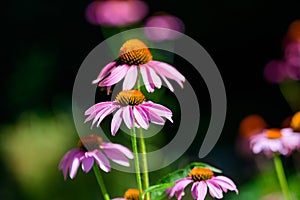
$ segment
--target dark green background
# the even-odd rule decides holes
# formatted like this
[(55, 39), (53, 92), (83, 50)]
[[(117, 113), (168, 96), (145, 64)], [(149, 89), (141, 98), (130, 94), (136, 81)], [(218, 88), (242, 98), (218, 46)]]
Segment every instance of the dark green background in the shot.
[[(0, 110), (1, 129), (0, 186), (0, 196), (9, 199), (100, 199), (100, 193), (92, 173), (86, 175), (80, 171), (74, 180), (65, 182), (57, 167), (59, 160), (65, 152), (76, 145), (78, 138), (72, 121), (71, 110), (71, 97), (73, 84), (78, 69), (89, 52), (105, 38), (99, 27), (89, 24), (84, 17), (85, 8), (91, 1), (45, 1), (29, 0), (27, 1), (4, 1), (1, 6), (1, 54), (2, 62), (0, 70), (1, 77), (0, 82), (1, 99)], [(226, 123), (220, 139), (213, 151), (203, 160), (222, 169), (225, 174), (233, 178), (237, 184), (255, 190), (250, 185), (256, 183), (252, 178), (258, 174), (253, 162), (238, 156), (235, 148), (239, 124), (243, 117), (255, 113), (264, 117), (270, 126), (279, 127), (283, 120), (294, 113), (281, 92), (278, 85), (267, 83), (263, 76), (263, 69), (268, 61), (283, 57), (282, 40), (290, 23), (300, 17), (300, 1), (261, 1), (257, 0), (201, 1), (169, 1), (147, 1), (149, 8), (149, 16), (155, 12), (162, 11), (178, 16), (185, 23), (185, 33), (194, 39), (205, 48), (217, 65), (223, 78), (227, 94), (228, 104)], [(203, 135), (200, 135), (186, 154), (184, 158), (168, 168), (151, 174), (153, 182), (168, 172), (186, 164), (190, 161), (199, 161), (197, 154)], [(134, 183), (134, 176), (123, 173), (116, 172), (105, 177), (110, 185), (109, 190), (114, 191), (113, 197), (123, 195), (125, 182)], [(28, 165), (22, 162), (35, 163), (31, 158), (39, 158), (35, 168), (28, 168), (24, 179), (30, 178), (32, 174), (39, 173), (48, 175), (29, 186), (30, 180), (24, 181), (15, 170)], [(181, 68), (182, 73), (200, 93), (206, 85), (197, 77)], [(200, 100), (204, 115), (204, 124), (208, 125), (209, 107), (208, 93), (203, 91), (204, 100)], [(37, 166), (48, 158), (51, 153), (55, 154), (49, 168)], [(294, 169), (292, 159), (284, 159), (285, 163), (291, 175)], [(12, 155), (19, 155), (24, 158), (21, 162), (11, 162)], [(49, 146), (39, 146), (40, 141), (50, 142)], [(16, 145), (16, 147), (6, 149), (6, 145)], [(35, 133), (26, 135), (24, 131), (29, 126), (28, 133)], [(179, 59), (178, 65), (185, 63)], [(52, 133), (56, 136), (50, 140)], [(171, 137), (165, 137), (166, 141)], [(37, 172), (36, 168), (42, 170)], [(129, 181), (124, 181), (127, 177)]]

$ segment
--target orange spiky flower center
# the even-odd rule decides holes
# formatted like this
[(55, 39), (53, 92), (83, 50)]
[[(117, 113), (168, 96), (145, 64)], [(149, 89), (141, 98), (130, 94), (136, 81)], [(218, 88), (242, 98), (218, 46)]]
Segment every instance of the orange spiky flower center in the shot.
[(300, 132), (300, 111), (295, 114), (293, 116), (290, 123), (290, 126), (294, 131), (299, 132)]
[(193, 168), (189, 174), (190, 177), (195, 181), (199, 181), (211, 179), (214, 175), (214, 172), (212, 170), (205, 168)]
[(146, 99), (142, 92), (141, 92), (137, 90), (125, 90), (118, 93), (118, 95), (116, 97), (116, 101), (122, 105), (124, 106), (129, 105), (138, 105), (144, 102)]
[(119, 64), (135, 65), (144, 64), (145, 64), (152, 60), (152, 55), (150, 51), (146, 45), (141, 41), (137, 39), (130, 39), (124, 43), (120, 49), (118, 58), (117, 60)]
[(84, 151), (92, 150), (95, 149), (99, 149), (101, 144), (102, 144), (103, 141), (102, 138), (97, 135), (93, 134), (89, 135), (88, 135), (81, 138), (80, 139), (78, 142), (78, 147)]
[(273, 128), (275, 129), (268, 129), (266, 132), (266, 137), (270, 139), (276, 139), (281, 138), (282, 135), (280, 129), (279, 129)]
[(139, 191), (137, 189), (133, 189), (131, 188), (129, 189), (125, 192), (124, 197), (126, 200), (137, 200), (141, 199), (139, 197)]

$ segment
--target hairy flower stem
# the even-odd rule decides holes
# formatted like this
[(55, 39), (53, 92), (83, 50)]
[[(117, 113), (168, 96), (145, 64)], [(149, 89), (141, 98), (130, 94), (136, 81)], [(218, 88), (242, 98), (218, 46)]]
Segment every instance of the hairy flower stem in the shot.
[(284, 172), (284, 168), (283, 167), (282, 162), (278, 154), (276, 153), (274, 153), (274, 162), (275, 168), (280, 185), (284, 196), (285, 200), (291, 200), (290, 194), (286, 177)]
[[(146, 147), (143, 134), (143, 130), (141, 129), (139, 129), (140, 139), (140, 149), (142, 156), (142, 163), (143, 175), (144, 189), (150, 188), (149, 187), (149, 180), (148, 167), (146, 151)], [(145, 198), (146, 200), (150, 200), (150, 193), (147, 193)]]
[(108, 193), (104, 183), (103, 178), (100, 171), (98, 166), (95, 163), (93, 166), (93, 170), (97, 180), (99, 186), (104, 198), (104, 200), (110, 200), (110, 197)]
[(137, 183), (139, 192), (140, 199), (144, 199), (142, 197), (142, 192), (143, 192), (142, 188), (142, 184), (140, 170), (139, 161), (139, 157), (137, 147), (137, 143), (135, 127), (134, 126), (131, 130), (132, 134), (131, 138), (132, 142), (132, 148), (134, 155), (134, 159), (136, 174)]
[[(143, 134), (143, 131), (140, 127), (139, 132), (140, 151), (142, 155), (142, 161), (143, 177), (144, 189), (145, 189), (149, 188), (150, 184), (149, 183), (149, 177), (148, 168), (147, 157), (146, 152), (147, 154), (145, 142)], [(138, 78), (137, 84), (137, 88), (140, 92), (140, 75)], [(146, 200), (150, 200), (150, 193), (147, 193), (145, 198)]]

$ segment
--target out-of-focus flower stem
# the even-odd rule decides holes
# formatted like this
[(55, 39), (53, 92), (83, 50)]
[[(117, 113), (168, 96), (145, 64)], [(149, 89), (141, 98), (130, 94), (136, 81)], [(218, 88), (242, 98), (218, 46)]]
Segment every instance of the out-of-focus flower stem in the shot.
[(105, 200), (110, 200), (110, 197), (105, 186), (101, 173), (98, 166), (95, 163), (93, 166), (93, 170), (95, 175), (101, 191)]
[(282, 162), (278, 154), (276, 153), (274, 153), (274, 159), (273, 157), (275, 168), (280, 185), (284, 196), (285, 200), (291, 200), (290, 194), (286, 177), (284, 172), (284, 168), (283, 167)]
[(143, 192), (142, 188), (142, 184), (140, 172), (139, 159), (139, 157), (137, 147), (137, 143), (135, 127), (134, 126), (131, 130), (132, 134), (131, 138), (132, 142), (132, 148), (134, 155), (134, 159), (136, 174), (137, 184), (139, 192), (140, 199), (144, 199), (142, 197), (142, 192)]

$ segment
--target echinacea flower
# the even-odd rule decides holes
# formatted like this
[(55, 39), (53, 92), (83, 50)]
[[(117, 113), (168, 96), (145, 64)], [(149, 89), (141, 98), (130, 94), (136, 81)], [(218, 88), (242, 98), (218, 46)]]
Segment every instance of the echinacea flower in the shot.
[(265, 129), (260, 133), (250, 138), (250, 147), (255, 154), (262, 152), (269, 157), (271, 157), (274, 153), (278, 153), (282, 155), (287, 155), (291, 153), (295, 149), (300, 147), (300, 135), (299, 133), (295, 133), (292, 128), (287, 128), (279, 129), (274, 128), (270, 129)]
[(92, 134), (92, 135), (85, 136), (80, 139), (78, 143), (79, 147), (71, 150), (66, 153), (61, 160), (59, 165), (59, 169), (63, 171), (64, 179), (66, 180), (68, 172), (71, 179), (75, 177), (81, 162), (82, 169), (86, 174), (90, 171), (95, 162), (103, 171), (108, 172), (110, 171), (110, 163), (108, 159), (112, 160), (114, 162), (123, 166), (129, 166), (129, 159), (133, 159), (133, 153), (127, 148), (119, 144), (104, 142), (103, 143), (102, 138), (96, 135)]
[(112, 85), (116, 84), (124, 78), (123, 86), (123, 90), (128, 90), (132, 89), (137, 81), (138, 75), (138, 70), (141, 73), (145, 87), (148, 92), (154, 92), (154, 88), (161, 88), (162, 83), (161, 79), (163, 79), (166, 84), (171, 91), (174, 91), (173, 87), (167, 78), (175, 80), (183, 89), (183, 82), (185, 81), (185, 77), (172, 66), (164, 62), (156, 61), (152, 59), (152, 55), (150, 51), (146, 45), (141, 41), (137, 39), (131, 39), (124, 43), (120, 50), (118, 58), (114, 61), (107, 64), (101, 71), (97, 79), (92, 82), (97, 84), (102, 87), (107, 87), (107, 91), (109, 92)]
[(166, 118), (172, 122), (172, 112), (167, 108), (159, 104), (154, 103), (150, 101), (145, 102), (146, 98), (140, 91), (136, 90), (126, 90), (120, 92), (116, 97), (115, 101), (107, 101), (98, 103), (92, 106), (87, 110), (86, 109), (85, 115), (90, 115), (86, 118), (85, 122), (89, 121), (93, 119), (92, 126), (98, 121), (97, 126), (99, 126), (103, 119), (110, 114), (117, 110), (112, 119), (111, 124), (111, 131), (112, 135), (115, 135), (119, 128), (123, 119), (126, 125), (130, 129), (134, 127), (141, 127), (148, 130), (149, 125), (149, 121), (156, 124), (162, 125), (166, 122), (162, 117)]
[(181, 200), (184, 195), (184, 190), (189, 184), (193, 184), (191, 189), (191, 193), (194, 199), (200, 200), (204, 200), (208, 189), (211, 196), (214, 198), (220, 199), (223, 198), (223, 193), (229, 191), (227, 190), (234, 191), (238, 194), (238, 190), (236, 186), (232, 180), (227, 177), (223, 176), (214, 176), (214, 172), (207, 168), (201, 168), (195, 167), (190, 172), (188, 177), (180, 179), (175, 182), (175, 186), (167, 189), (165, 193), (169, 195), (169, 198), (176, 196), (177, 200)]
[(141, 199), (139, 197), (139, 191), (136, 189), (130, 188), (125, 192), (124, 197), (125, 198), (115, 198), (111, 200), (137, 200)]

